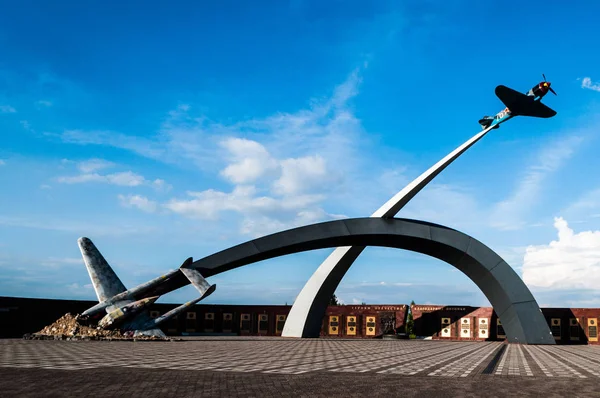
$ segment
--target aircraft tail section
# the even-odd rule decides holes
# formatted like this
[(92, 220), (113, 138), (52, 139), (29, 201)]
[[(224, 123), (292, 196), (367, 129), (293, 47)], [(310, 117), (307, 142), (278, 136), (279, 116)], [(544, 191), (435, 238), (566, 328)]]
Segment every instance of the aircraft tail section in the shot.
[[(493, 117), (488, 116), (484, 116), (483, 118), (478, 121), (483, 131), (490, 127), (493, 122), (494, 122), (495, 118)], [(497, 124), (493, 127), (493, 129), (497, 129), (501, 126), (498, 124)]]
[(98, 298), (99, 302), (103, 302), (116, 295), (127, 290), (121, 281), (91, 240), (85, 237), (78, 238), (78, 244), (88, 272), (90, 276), (94, 289)]
[(493, 120), (493, 118), (488, 117), (490, 116), (485, 116), (477, 122), (482, 126), (483, 131), (484, 130), (490, 126)]

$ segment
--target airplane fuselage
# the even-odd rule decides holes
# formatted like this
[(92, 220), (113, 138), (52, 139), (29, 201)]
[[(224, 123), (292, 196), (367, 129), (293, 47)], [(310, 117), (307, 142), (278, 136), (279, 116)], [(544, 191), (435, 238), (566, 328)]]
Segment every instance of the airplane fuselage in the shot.
[(479, 122), (484, 129), (499, 128), (501, 123), (503, 123), (508, 120), (514, 117), (508, 107), (499, 112), (493, 117), (486, 116), (482, 119)]
[(540, 82), (540, 83), (533, 87), (528, 91), (526, 95), (534, 97), (535, 100), (541, 100), (551, 89), (550, 87), (551, 83), (547, 82)]
[(506, 107), (495, 115), (491, 124), (490, 123), (490, 127), (497, 126), (501, 125), (500, 124), (505, 122), (513, 117), (514, 117), (508, 107)]

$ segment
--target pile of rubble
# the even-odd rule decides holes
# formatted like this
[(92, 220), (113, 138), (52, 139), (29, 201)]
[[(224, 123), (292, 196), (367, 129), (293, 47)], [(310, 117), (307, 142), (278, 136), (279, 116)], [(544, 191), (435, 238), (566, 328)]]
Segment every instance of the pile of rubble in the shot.
[[(49, 339), (54, 340), (134, 340), (133, 331), (127, 331), (123, 332), (117, 329), (113, 330), (105, 330), (101, 328), (86, 324), (80, 317), (67, 313), (56, 321), (50, 325), (45, 327), (40, 332), (24, 335), (25, 339), (45, 340)], [(135, 336), (135, 340), (165, 340), (157, 336)]]

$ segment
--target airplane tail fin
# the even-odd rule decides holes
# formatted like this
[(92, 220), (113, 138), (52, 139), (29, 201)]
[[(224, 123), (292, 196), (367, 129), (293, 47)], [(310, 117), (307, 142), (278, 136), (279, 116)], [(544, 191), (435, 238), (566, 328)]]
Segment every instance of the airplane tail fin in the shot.
[(199, 271), (189, 268), (185, 268), (183, 265), (180, 270), (188, 279), (195, 288), (199, 291), (201, 295), (201, 299), (205, 298), (214, 292), (216, 288), (216, 284), (210, 285), (210, 283), (201, 275)]
[(124, 292), (126, 288), (113, 270), (91, 240), (85, 237), (78, 238), (78, 245), (82, 254), (87, 270), (89, 274), (99, 302), (103, 302), (117, 294)]
[(493, 122), (493, 118), (492, 118), (488, 116), (484, 116), (483, 118), (478, 121), (482, 129), (483, 130), (487, 129), (491, 124)]

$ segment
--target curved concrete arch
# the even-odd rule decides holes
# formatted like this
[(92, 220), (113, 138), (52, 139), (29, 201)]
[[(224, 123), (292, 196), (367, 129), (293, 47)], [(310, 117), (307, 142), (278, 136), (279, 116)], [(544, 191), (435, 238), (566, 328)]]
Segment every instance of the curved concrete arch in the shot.
[[(508, 264), (487, 246), (466, 234), (440, 225), (408, 219), (386, 219), (369, 217), (333, 221), (309, 225), (273, 234), (249, 241), (195, 261), (187, 267), (197, 269), (203, 276), (209, 277), (236, 268), (256, 262), (284, 255), (324, 248), (346, 246), (379, 246), (403, 249), (422, 253), (439, 259), (452, 265), (469, 277), (482, 291), (489, 300), (504, 326), (508, 341), (529, 344), (555, 344), (553, 336), (535, 299), (525, 284)], [(306, 322), (311, 332), (301, 337), (318, 337), (323, 315), (327, 305), (325, 301), (324, 308), (312, 307)], [(331, 297), (339, 283), (331, 283), (323, 286), (322, 293)]]
[[(318, 333), (314, 325), (309, 324), (308, 319), (309, 313), (313, 314), (314, 308), (322, 308), (330, 299), (331, 295), (327, 296), (325, 286), (333, 284), (338, 285), (349, 268), (364, 250), (364, 246), (352, 246), (350, 247), (338, 247), (326, 258), (308, 280), (298, 295), (289, 313), (282, 333), (283, 337), (302, 337), (308, 334)], [(388, 218), (393, 217), (423, 188), (448, 166), (487, 134), (493, 127), (489, 127), (476, 134), (436, 163), (407, 185), (370, 216)]]

